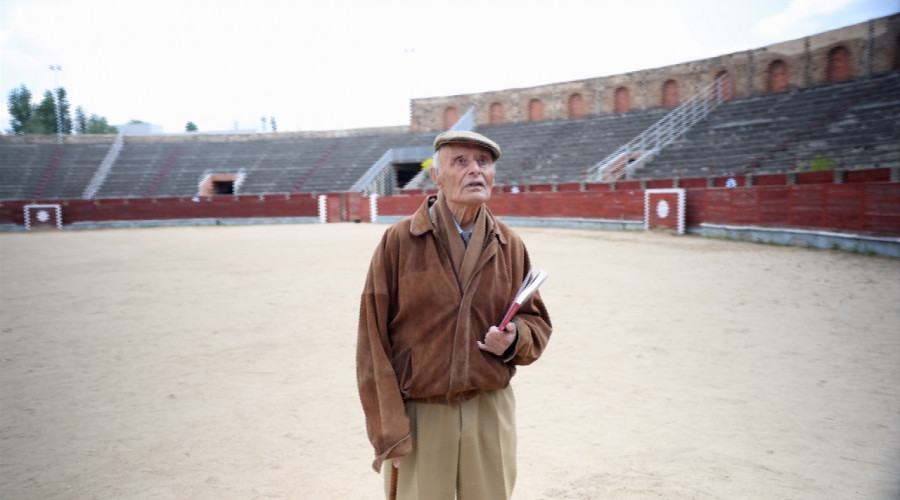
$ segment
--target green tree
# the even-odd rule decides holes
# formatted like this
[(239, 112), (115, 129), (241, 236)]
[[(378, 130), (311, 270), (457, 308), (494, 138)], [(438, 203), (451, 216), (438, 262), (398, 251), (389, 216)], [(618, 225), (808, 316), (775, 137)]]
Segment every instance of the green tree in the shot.
[(45, 91), (41, 102), (36, 105), (31, 103), (32, 95), (28, 88), (23, 84), (18, 88), (11, 91), (8, 97), (8, 107), (11, 118), (10, 123), (12, 127), (8, 132), (16, 134), (54, 134), (58, 133), (57, 124), (57, 104), (59, 108), (59, 130), (64, 134), (71, 134), (75, 132), (81, 134), (103, 134), (118, 133), (117, 129), (108, 124), (106, 118), (93, 114), (88, 117), (86, 111), (80, 106), (76, 108), (74, 122), (70, 110), (70, 106), (66, 90), (62, 87), (57, 88), (55, 92), (49, 90)]
[(32, 118), (28, 123), (26, 129), (26, 133), (41, 134), (54, 134), (57, 132), (56, 115), (56, 105), (53, 93), (49, 90), (45, 90), (43, 99), (38, 105), (34, 107)]
[(118, 129), (108, 124), (106, 117), (99, 116), (96, 114), (92, 114), (88, 117), (83, 108), (80, 106), (76, 108), (75, 119), (75, 131), (79, 134), (114, 134), (118, 133)]
[(33, 107), (31, 103), (32, 94), (23, 83), (19, 88), (11, 90), (8, 97), (8, 110), (11, 117), (10, 122), (12, 128), (7, 131), (14, 134), (25, 134), (33, 115)]
[(114, 134), (118, 133), (118, 129), (116, 127), (109, 125), (106, 118), (92, 113), (91, 116), (87, 119), (86, 134)]
[(277, 128), (276, 121), (274, 117), (270, 117), (270, 127), (272, 132), (277, 132)]
[(87, 118), (83, 109), (81, 106), (77, 106), (75, 113), (75, 132), (78, 134), (85, 134), (87, 127)]
[(188, 132), (194, 132), (198, 130), (198, 128), (196, 124), (195, 124), (191, 121), (187, 122), (187, 123), (185, 127), (185, 131)]
[(70, 105), (67, 98), (67, 93), (63, 87), (56, 88), (57, 103), (59, 107), (60, 127), (63, 134), (72, 134), (73, 128), (73, 124), (70, 111)]

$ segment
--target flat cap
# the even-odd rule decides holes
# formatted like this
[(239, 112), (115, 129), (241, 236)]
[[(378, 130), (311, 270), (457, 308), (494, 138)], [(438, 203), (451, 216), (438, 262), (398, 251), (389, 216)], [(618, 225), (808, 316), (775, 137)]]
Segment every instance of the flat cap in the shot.
[(434, 145), (435, 153), (444, 145), (451, 143), (464, 143), (477, 145), (489, 150), (492, 154), (494, 161), (497, 161), (500, 157), (500, 149), (497, 143), (490, 139), (482, 135), (472, 131), (459, 131), (447, 131), (440, 134), (435, 138)]

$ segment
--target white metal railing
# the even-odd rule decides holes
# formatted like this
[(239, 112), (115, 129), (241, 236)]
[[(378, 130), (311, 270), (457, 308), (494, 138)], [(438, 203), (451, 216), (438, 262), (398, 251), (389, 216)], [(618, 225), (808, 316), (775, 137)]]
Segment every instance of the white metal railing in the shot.
[[(411, 179), (402, 187), (405, 189), (424, 189), (433, 186), (430, 181), (429, 169), (423, 168)], [(433, 150), (429, 147), (422, 148), (418, 148), (418, 153), (415, 158), (409, 158), (412, 160), (420, 162), (433, 156)]]
[(708, 116), (714, 109), (731, 95), (731, 78), (726, 74), (718, 78), (680, 105), (639, 135), (593, 166), (588, 173), (588, 181), (601, 182), (611, 182), (631, 177), (634, 171), (650, 161), (664, 148), (683, 135), (694, 125)]
[[(394, 148), (385, 152), (349, 190), (355, 192), (361, 192), (363, 196), (380, 195), (391, 195), (396, 187), (396, 180), (392, 166), (393, 162), (414, 161), (419, 161), (431, 155), (431, 148)], [(475, 128), (474, 115), (474, 107), (472, 107), (448, 130), (471, 130)], [(428, 174), (424, 169), (406, 184), (411, 187), (421, 184)]]
[(430, 182), (430, 176), (429, 169), (424, 169), (424, 168), (414, 176), (404, 187), (406, 189), (425, 189), (429, 186), (426, 185)]
[(464, 130), (469, 131), (475, 129), (474, 114), (474, 107), (470, 107), (464, 115), (460, 118), (457, 121), (449, 130), (455, 131)]
[(197, 184), (196, 196), (202, 195), (203, 191), (203, 187), (207, 180), (212, 174), (212, 170), (208, 169), (204, 169)]
[(391, 166), (393, 159), (393, 150), (388, 149), (367, 171), (350, 189), (350, 191), (361, 192), (364, 196), (368, 196), (372, 194), (392, 194), (395, 182)]
[(95, 197), (97, 192), (102, 185), (112, 168), (124, 145), (124, 133), (119, 132), (114, 142), (101, 162), (90, 181), (82, 193), (82, 199), (91, 199)]
[(239, 168), (237, 173), (233, 182), (233, 190), (234, 194), (238, 194), (240, 189), (246, 178), (247, 174), (245, 168)]

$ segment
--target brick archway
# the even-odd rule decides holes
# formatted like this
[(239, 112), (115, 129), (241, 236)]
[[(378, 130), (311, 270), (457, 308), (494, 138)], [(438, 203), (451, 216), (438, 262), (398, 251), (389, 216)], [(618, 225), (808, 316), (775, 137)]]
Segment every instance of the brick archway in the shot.
[(579, 93), (575, 93), (570, 96), (568, 102), (568, 118), (573, 119), (577, 119), (585, 117), (585, 106), (583, 96)]
[(830, 83), (833, 82), (840, 82), (848, 80), (853, 76), (852, 72), (850, 52), (845, 46), (838, 46), (829, 51), (828, 55), (826, 80)]
[(505, 119), (505, 114), (504, 109), (502, 104), (498, 102), (490, 104), (489, 113), (489, 125), (498, 125), (504, 123)]
[(787, 64), (784, 61), (779, 59), (769, 64), (767, 71), (767, 84), (766, 88), (768, 92), (780, 92), (788, 90), (788, 81), (789, 81)]
[(542, 121), (544, 118), (544, 104), (540, 99), (534, 98), (529, 101), (528, 108), (528, 120), (532, 122), (537, 121)]
[(669, 108), (675, 108), (679, 103), (679, 92), (678, 83), (674, 80), (671, 79), (664, 82), (662, 89), (662, 97), (661, 101), (662, 107)]
[(443, 115), (443, 129), (448, 129), (455, 125), (459, 118), (459, 114), (457, 108), (451, 106), (446, 108), (445, 109)]
[(631, 110), (630, 93), (627, 87), (622, 86), (617, 88), (614, 93), (614, 113), (619, 114), (627, 113)]
[(719, 85), (717, 90), (719, 99), (724, 101), (734, 98), (734, 89), (732, 75), (726, 70), (721, 70), (716, 75), (714, 81), (718, 81)]

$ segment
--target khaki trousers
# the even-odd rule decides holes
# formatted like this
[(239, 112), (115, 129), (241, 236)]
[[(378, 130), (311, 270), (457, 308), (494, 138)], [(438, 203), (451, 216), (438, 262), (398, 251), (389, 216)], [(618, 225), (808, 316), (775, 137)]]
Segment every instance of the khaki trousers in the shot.
[[(409, 417), (413, 442), (413, 452), (402, 459), (399, 468), (397, 500), (507, 500), (511, 498), (516, 476), (515, 398), (511, 387), (502, 390), (486, 392), (456, 407), (438, 404), (406, 403), (406, 411)], [(387, 460), (383, 469), (386, 499), (388, 497), (392, 462)]]

